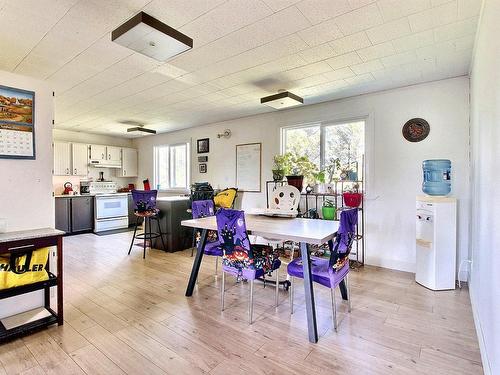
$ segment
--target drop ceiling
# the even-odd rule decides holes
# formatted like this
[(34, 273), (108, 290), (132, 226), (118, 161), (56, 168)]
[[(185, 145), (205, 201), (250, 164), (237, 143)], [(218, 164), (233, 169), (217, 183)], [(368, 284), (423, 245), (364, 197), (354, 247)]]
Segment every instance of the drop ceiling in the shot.
[[(56, 94), (56, 128), (129, 137), (124, 121), (137, 121), (159, 132), (164, 132), (266, 112), (275, 110), (260, 104), (260, 98), (286, 89), (304, 98), (305, 105), (354, 95), (468, 74), (481, 0), (151, 0), (26, 0), (22, 1), (0, 0), (0, 23), (4, 32), (0, 34), (0, 69), (47, 80), (54, 87)], [(194, 48), (164, 63), (159, 62), (110, 41), (110, 31), (140, 11), (145, 12), (194, 39)]]

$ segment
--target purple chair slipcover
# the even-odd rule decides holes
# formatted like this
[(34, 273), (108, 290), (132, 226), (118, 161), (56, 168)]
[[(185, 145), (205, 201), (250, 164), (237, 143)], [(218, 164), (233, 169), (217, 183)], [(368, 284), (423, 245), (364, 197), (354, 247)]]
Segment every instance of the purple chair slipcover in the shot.
[[(230, 209), (219, 209), (216, 214), (219, 241), (222, 245), (224, 253), (222, 261), (223, 267), (221, 299), (221, 306), (224, 311), (225, 272), (235, 276), (239, 279), (247, 279), (250, 283), (249, 316), (250, 325), (252, 324), (253, 306), (253, 283), (255, 279), (264, 276), (265, 274), (279, 269), (281, 262), (278, 257), (278, 253), (269, 246), (265, 245), (252, 245), (249, 240), (246, 228), (244, 212), (242, 211)], [(275, 302), (277, 307), (278, 301), (278, 283), (276, 286), (276, 298)], [(279, 280), (278, 275), (276, 275), (276, 280)]]
[[(337, 330), (336, 308), (335, 297), (335, 288), (345, 279), (349, 290), (348, 295), (349, 313), (351, 309), (351, 295), (348, 281), (349, 263), (349, 254), (355, 237), (358, 218), (358, 208), (341, 211), (339, 228), (333, 242), (329, 240), (329, 245), (331, 252), (329, 259), (312, 257), (311, 262), (311, 271), (313, 281), (318, 283), (331, 289), (332, 297), (333, 321), (334, 329)], [(292, 288), (290, 291), (290, 303), (291, 313), (293, 313), (293, 277), (303, 278), (303, 267), (301, 258), (297, 258), (288, 265), (287, 270), (292, 279)]]
[[(193, 219), (201, 218), (215, 215), (214, 201), (210, 200), (201, 200), (197, 201), (192, 201), (192, 213)], [(218, 240), (212, 241), (208, 241), (208, 238), (204, 250), (204, 254), (214, 256), (223, 256), (223, 251), (220, 243)], [(217, 268), (217, 261), (216, 266)]]
[[(132, 241), (128, 253), (130, 255), (135, 239), (138, 238), (144, 240), (143, 247), (143, 258), (145, 258), (147, 240), (149, 240), (150, 248), (152, 247), (152, 239), (160, 237), (164, 251), (166, 248), (161, 230), (159, 218), (159, 210), (156, 206), (157, 194), (157, 190), (132, 190), (132, 196), (134, 204), (134, 214), (136, 217), (136, 221)], [(144, 232), (137, 234), (137, 230), (140, 218), (144, 218)], [(158, 232), (152, 232), (151, 220), (156, 220), (158, 227)]]

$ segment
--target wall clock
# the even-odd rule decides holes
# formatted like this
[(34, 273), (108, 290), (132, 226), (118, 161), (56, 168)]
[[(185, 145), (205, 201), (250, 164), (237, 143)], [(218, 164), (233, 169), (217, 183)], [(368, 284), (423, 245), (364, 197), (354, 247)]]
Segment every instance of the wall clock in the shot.
[(430, 131), (430, 127), (429, 123), (425, 120), (421, 118), (413, 118), (405, 123), (402, 129), (402, 133), (405, 139), (411, 142), (419, 142), (425, 139), (428, 135)]

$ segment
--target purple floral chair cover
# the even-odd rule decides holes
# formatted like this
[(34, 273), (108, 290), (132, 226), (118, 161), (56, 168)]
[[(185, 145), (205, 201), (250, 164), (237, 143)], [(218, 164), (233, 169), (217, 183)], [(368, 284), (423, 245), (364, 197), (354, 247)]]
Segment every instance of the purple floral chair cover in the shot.
[[(210, 216), (214, 216), (215, 210), (214, 202), (211, 200), (201, 200), (197, 201), (192, 201), (192, 213), (193, 219), (201, 218)], [(223, 256), (223, 251), (220, 242), (218, 241), (217, 234), (213, 235), (210, 234), (210, 231), (205, 245), (204, 254), (208, 255), (217, 256)]]
[(281, 264), (278, 258), (278, 252), (271, 247), (266, 245), (254, 245), (250, 243), (246, 229), (244, 211), (229, 209), (219, 209), (216, 214), (219, 240), (222, 246), (224, 253), (222, 260), (224, 271), (233, 275), (247, 279), (253, 279), (258, 278), (279, 268)]
[[(334, 288), (342, 281), (349, 271), (349, 256), (356, 233), (356, 228), (358, 220), (358, 208), (347, 210), (341, 212), (339, 228), (333, 241), (328, 242), (331, 252), (329, 259), (312, 257), (311, 262), (312, 280), (330, 288)], [(287, 271), (289, 275), (295, 277), (303, 278), (302, 258), (297, 258), (288, 265)]]

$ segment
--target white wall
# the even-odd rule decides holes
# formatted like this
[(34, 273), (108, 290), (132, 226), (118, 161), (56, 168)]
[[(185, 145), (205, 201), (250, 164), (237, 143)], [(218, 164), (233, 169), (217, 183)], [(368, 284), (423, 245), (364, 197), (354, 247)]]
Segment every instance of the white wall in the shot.
[(500, 374), (500, 259), (499, 247), (500, 241), (500, 196), (497, 189), (500, 184), (500, 175), (498, 170), (500, 158), (500, 71), (500, 2), (493, 0), (485, 0), (483, 7), (475, 49), (471, 79), (471, 134), (472, 156), (472, 196), (471, 257), (473, 262), (470, 285), (471, 297), (482, 354), (485, 373)]
[[(35, 124), (36, 160), (24, 160), (0, 159), (0, 217), (7, 218), (7, 230), (11, 231), (47, 227), (54, 227), (54, 206), (52, 194), (52, 167), (53, 163), (52, 140), (52, 121), (54, 117), (54, 103), (51, 89), (45, 82), (22, 76), (0, 71), (0, 84), (27, 90), (35, 91)], [(14, 314), (43, 305), (43, 292), (36, 292), (0, 301), (0, 318)]]
[[(53, 129), (53, 137), (54, 141), (60, 141), (113, 146), (122, 147), (133, 147), (133, 143), (131, 139), (120, 137), (115, 137), (103, 135), (71, 131), (62, 129)], [(119, 170), (106, 168), (96, 168), (90, 167), (89, 172), (89, 176), (95, 180), (99, 177), (99, 172), (102, 171), (106, 180), (111, 180), (116, 181), (119, 185), (119, 187), (124, 187), (128, 185), (128, 183), (135, 183), (135, 179), (119, 177), (118, 174)], [(63, 185), (67, 182), (71, 182), (74, 190), (78, 190), (81, 177), (77, 176), (53, 176), (53, 189), (55, 194), (61, 194), (64, 189)]]
[(26, 160), (0, 159), (0, 174), (1, 178), (0, 193), (0, 217), (7, 218), (8, 231), (47, 227), (54, 227), (54, 208), (52, 194), (52, 167), (53, 163), (52, 142), (52, 121), (54, 117), (54, 103), (51, 89), (45, 82), (22, 76), (0, 71), (0, 84), (27, 90), (35, 91), (35, 126), (36, 160)]
[[(139, 149), (139, 181), (148, 177), (153, 181), (153, 145), (192, 141), (192, 181), (209, 181), (215, 187), (222, 188), (235, 185), (235, 144), (254, 142), (263, 142), (263, 181), (272, 179), (271, 167), (273, 155), (279, 153), (279, 130), (282, 126), (319, 121), (331, 121), (362, 117), (367, 117), (367, 164), (368, 174), (366, 212), (367, 263), (400, 270), (415, 271), (415, 196), (421, 193), (422, 174), (421, 161), (430, 158), (450, 158), (453, 164), (453, 195), (459, 199), (459, 260), (468, 257), (468, 218), (469, 214), (468, 163), (468, 79), (463, 77), (371, 94), (283, 111), (275, 112), (153, 136), (148, 136), (133, 141)], [(413, 144), (404, 140), (401, 134), (402, 124), (414, 117), (427, 118), (432, 128), (428, 138), (422, 142)], [(199, 175), (196, 148), (196, 139), (210, 137), (210, 152), (208, 156), (208, 173)], [(240, 204), (242, 208), (265, 206), (264, 184), (261, 193), (242, 193)], [(216, 135), (227, 128), (232, 129), (231, 139), (218, 139)]]

